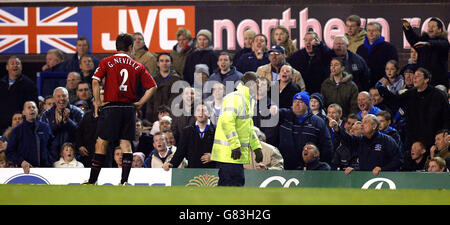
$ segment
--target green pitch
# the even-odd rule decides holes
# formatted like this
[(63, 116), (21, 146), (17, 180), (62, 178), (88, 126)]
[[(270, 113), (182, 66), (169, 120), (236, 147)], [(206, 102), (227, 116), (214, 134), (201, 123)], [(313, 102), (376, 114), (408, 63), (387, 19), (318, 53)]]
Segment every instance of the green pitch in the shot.
[(170, 187), (146, 186), (96, 186), (74, 185), (10, 185), (0, 185), (0, 205), (51, 205), (55, 204), (70, 205), (88, 205), (92, 204), (99, 205), (192, 205), (308, 205), (312, 204), (341, 205), (369, 205), (373, 204), (380, 205), (390, 204), (401, 205), (417, 204), (424, 205), (450, 205), (450, 190), (422, 190), (412, 189), (390, 190), (369, 190), (334, 188), (266, 188), (246, 187), (242, 188), (232, 187), (192, 187), (174, 186)]

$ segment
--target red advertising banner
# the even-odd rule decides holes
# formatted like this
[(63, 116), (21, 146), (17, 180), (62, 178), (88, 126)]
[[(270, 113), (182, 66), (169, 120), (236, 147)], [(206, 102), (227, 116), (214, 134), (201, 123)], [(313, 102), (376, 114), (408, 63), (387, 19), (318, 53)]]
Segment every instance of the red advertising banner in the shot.
[(92, 51), (96, 53), (104, 53), (115, 52), (115, 39), (118, 34), (122, 32), (134, 33), (137, 32), (143, 33), (146, 45), (151, 52), (166, 52), (171, 50), (176, 43), (176, 32), (180, 27), (184, 27), (191, 31), (195, 35), (195, 6), (140, 6), (138, 7), (116, 6), (114, 7), (92, 7)]

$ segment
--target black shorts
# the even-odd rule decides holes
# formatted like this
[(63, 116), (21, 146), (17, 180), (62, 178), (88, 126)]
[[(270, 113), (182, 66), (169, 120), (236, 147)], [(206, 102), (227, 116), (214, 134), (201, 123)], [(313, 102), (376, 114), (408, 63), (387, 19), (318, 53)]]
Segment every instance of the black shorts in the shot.
[(131, 103), (112, 102), (100, 108), (99, 113), (98, 124), (97, 128), (99, 137), (104, 140), (110, 141), (127, 140), (131, 141), (135, 139), (136, 114), (136, 110), (133, 104)]

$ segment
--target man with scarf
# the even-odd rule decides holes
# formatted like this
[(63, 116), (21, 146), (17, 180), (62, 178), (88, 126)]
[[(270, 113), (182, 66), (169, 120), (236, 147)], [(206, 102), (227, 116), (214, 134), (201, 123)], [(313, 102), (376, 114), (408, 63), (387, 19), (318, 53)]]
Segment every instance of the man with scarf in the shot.
[(370, 87), (373, 87), (379, 79), (380, 80), (385, 74), (385, 67), (386, 63), (390, 60), (394, 60), (398, 61), (398, 56), (397, 51), (394, 45), (390, 43), (385, 41), (385, 37), (381, 36), (382, 26), (377, 22), (371, 22), (367, 24), (367, 34), (365, 39), (363, 45), (359, 46), (356, 53), (362, 57), (367, 63), (369, 67), (370, 71)]

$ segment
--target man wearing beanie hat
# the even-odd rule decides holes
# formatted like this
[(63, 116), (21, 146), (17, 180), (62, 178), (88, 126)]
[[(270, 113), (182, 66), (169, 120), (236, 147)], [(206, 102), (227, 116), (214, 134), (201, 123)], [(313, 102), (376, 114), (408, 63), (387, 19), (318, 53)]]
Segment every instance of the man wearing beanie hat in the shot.
[(309, 108), (310, 102), (310, 97), (308, 92), (303, 91), (296, 94), (292, 100), (292, 105), (290, 109), (282, 108), (279, 111), (279, 141), (278, 146), (285, 162), (284, 166), (285, 170), (294, 170), (299, 168), (303, 168), (304, 164), (302, 157), (302, 150), (306, 143), (311, 142), (315, 144), (319, 148), (321, 160), (328, 163), (330, 162), (332, 155), (333, 147), (330, 134), (324, 121), (318, 116), (313, 114)]
[(209, 71), (209, 67), (205, 64), (198, 64), (195, 66), (194, 79), (194, 88), (202, 88), (205, 84), (205, 83), (209, 78), (210, 74)]
[(194, 82), (194, 78), (195, 66), (198, 64), (206, 64), (209, 69), (209, 74), (212, 74), (217, 67), (217, 57), (214, 53), (212, 43), (212, 35), (210, 31), (205, 29), (201, 29), (197, 34), (196, 39), (196, 48), (194, 52), (187, 58), (183, 74), (185, 80), (193, 87)]

